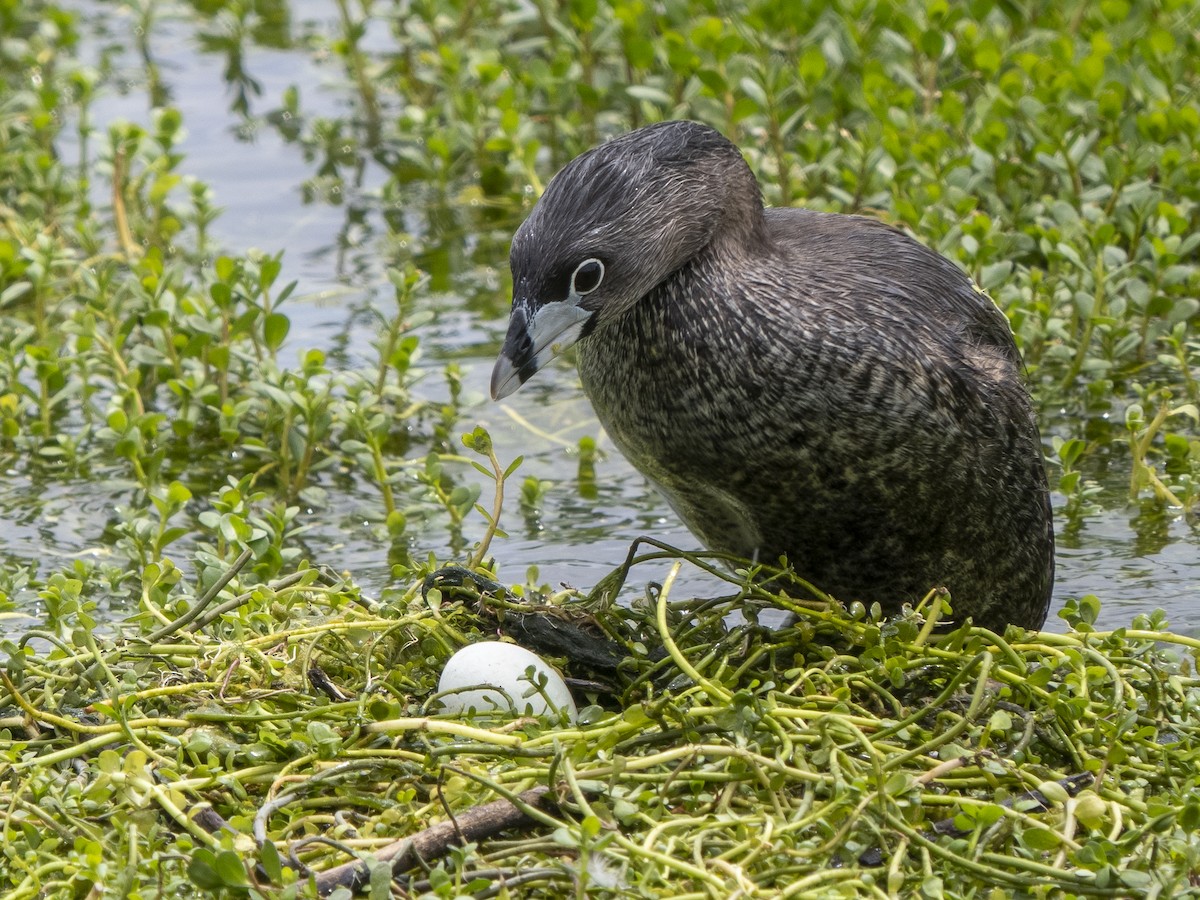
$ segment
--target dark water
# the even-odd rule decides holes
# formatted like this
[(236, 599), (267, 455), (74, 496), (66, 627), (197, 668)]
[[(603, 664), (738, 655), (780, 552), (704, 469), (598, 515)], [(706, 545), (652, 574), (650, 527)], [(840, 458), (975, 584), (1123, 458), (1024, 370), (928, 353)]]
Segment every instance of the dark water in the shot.
[[(238, 254), (251, 247), (285, 252), (282, 282), (297, 280), (298, 288), (285, 310), (293, 320), (288, 349), (326, 348), (348, 367), (367, 363), (372, 326), (354, 312), (367, 302), (386, 303), (392, 292), (383, 281), (388, 228), (373, 192), (387, 177), (367, 164), (350, 196), (329, 196), (301, 188), (314, 174), (314, 161), (278, 126), (280, 99), (289, 86), (299, 86), (304, 112), (334, 118), (347, 112), (341, 64), (311, 49), (245, 43), (241, 63), (259, 86), (244, 115), (234, 110), (238, 89), (224, 78), (225, 56), (203, 50), (197, 33), (212, 24), (182, 5), (153, 23), (150, 46), (171, 104), (181, 111), (187, 133), (183, 171), (209, 184), (224, 212), (211, 229), (221, 245)], [(525, 455), (524, 473), (552, 483), (538, 512), (524, 515), (514, 500), (505, 507), (509, 537), (492, 544), (505, 581), (522, 581), (528, 566), (539, 565), (541, 581), (588, 588), (623, 559), (632, 539), (645, 533), (689, 549), (696, 544), (670, 509), (602, 437), (570, 366), (557, 362), (502, 405), (486, 398), (488, 377), (505, 323), (504, 247), (465, 253), (472, 237), (447, 230), (445, 247), (429, 239), (428, 224), (454, 215), (442, 209), (404, 210), (406, 230), (426, 238), (423, 246), (439, 276), (418, 302), (434, 312), (434, 320), (420, 330), (427, 378), (420, 390), (433, 399), (445, 396), (441, 373), (446, 360), (455, 360), (464, 371), (464, 430), (481, 423), (491, 431), (502, 460)], [(1200, 633), (1200, 538), (1180, 517), (1151, 516), (1111, 498), (1103, 512), (1086, 518), (1077, 529), (1060, 528), (1056, 601), (1047, 627), (1063, 628), (1055, 614), (1066, 598), (1095, 593), (1103, 601), (1102, 627), (1123, 626), (1137, 613), (1163, 608), (1176, 631)], [(38, 485), (0, 478), (0, 511), (9, 523), (2, 552), (10, 561), (35, 560), (45, 572), (80, 555), (102, 558), (108, 552), (95, 523), (113, 516), (114, 484), (98, 483)], [(91, 109), (99, 135), (115, 119), (147, 124), (150, 109), (143, 63), (134, 46), (138, 26), (124, 6), (76, 2), (87, 23), (82, 57), (92, 62), (106, 57), (119, 75)], [(353, 573), (368, 591), (378, 591), (391, 580), (386, 551), (350, 502), (342, 516), (314, 515), (303, 541), (313, 559)], [(292, 33), (333, 34), (338, 16), (334, 6), (309, 0), (291, 5)], [(593, 483), (579, 480), (576, 443), (588, 435), (598, 437), (602, 452)], [(445, 535), (417, 536), (414, 550), (446, 554)], [(679, 590), (716, 591), (718, 586), (697, 575), (679, 584)], [(664, 577), (664, 566), (634, 575), (634, 584)], [(1119, 499), (1127, 474), (1117, 469), (1109, 496)], [(379, 28), (368, 33), (366, 43), (386, 46), (389, 36)], [(475, 540), (482, 524), (471, 520), (464, 538)]]

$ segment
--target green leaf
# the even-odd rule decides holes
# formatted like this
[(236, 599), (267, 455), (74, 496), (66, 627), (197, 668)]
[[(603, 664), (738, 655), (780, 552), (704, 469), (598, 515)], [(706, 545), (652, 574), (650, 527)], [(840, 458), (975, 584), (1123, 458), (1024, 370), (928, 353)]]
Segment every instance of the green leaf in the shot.
[(668, 109), (672, 104), (671, 97), (660, 89), (644, 85), (630, 85), (625, 88), (626, 92), (635, 99), (644, 101)]
[(904, 772), (895, 772), (889, 776), (884, 785), (884, 792), (890, 796), (897, 797), (913, 789), (916, 785), (915, 779), (910, 773)]
[(307, 725), (307, 735), (310, 742), (316, 747), (319, 759), (330, 759), (335, 758), (341, 749), (343, 741), (340, 735), (323, 722), (313, 721)]
[(1039, 791), (1050, 803), (1060, 805), (1064, 803), (1069, 799), (1069, 795), (1064, 787), (1056, 781), (1044, 781), (1038, 787)]
[(825, 75), (827, 68), (827, 62), (819, 47), (810, 45), (801, 55), (798, 65), (799, 78), (803, 84), (810, 85), (820, 81)]
[(223, 888), (244, 889), (250, 887), (244, 864), (240, 855), (231, 850), (222, 850), (215, 858), (215, 872)]
[(167, 498), (172, 504), (177, 506), (185, 503), (192, 499), (192, 493), (182, 482), (176, 481), (172, 481), (168, 487), (167, 492)]
[(277, 257), (270, 257), (263, 260), (260, 264), (260, 270), (259, 281), (260, 289), (264, 292), (270, 288), (280, 273), (282, 266), (281, 260)]
[(1029, 849), (1039, 851), (1049, 851), (1057, 849), (1061, 843), (1061, 838), (1057, 833), (1045, 828), (1032, 827), (1026, 829), (1020, 833), (1020, 842)]
[(193, 854), (188, 866), (188, 876), (192, 883), (202, 890), (215, 891), (224, 886), (221, 877), (217, 872), (215, 855), (208, 848), (199, 848)]
[(263, 329), (265, 342), (269, 349), (276, 350), (282, 345), (290, 329), (290, 319), (285, 315), (277, 312), (273, 312), (265, 318)]
[(282, 862), (274, 842), (268, 839), (263, 844), (260, 849), (259, 862), (269, 881), (277, 885), (283, 883), (283, 869)]
[(394, 876), (390, 865), (385, 861), (376, 860), (371, 863), (369, 869), (369, 900), (388, 900), (392, 895), (391, 887)]
[(1012, 717), (1006, 710), (995, 710), (989, 718), (988, 726), (988, 730), (994, 732), (1008, 733), (1012, 728), (1013, 724)]

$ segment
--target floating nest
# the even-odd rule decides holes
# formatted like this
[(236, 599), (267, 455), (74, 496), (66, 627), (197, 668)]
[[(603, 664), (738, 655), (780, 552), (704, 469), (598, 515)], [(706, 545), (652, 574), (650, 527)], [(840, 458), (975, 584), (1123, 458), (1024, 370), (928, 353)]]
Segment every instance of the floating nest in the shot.
[[(591, 597), (507, 589), (486, 570), (440, 569), (386, 604), (368, 601), (351, 585), (320, 570), (305, 570), (272, 585), (237, 588), (236, 574), (195, 602), (153, 607), (107, 638), (83, 628), (32, 632), (5, 644), (0, 742), (4, 831), (0, 884), (6, 898), (131, 896), (502, 896), (779, 897), (1200, 896), (1200, 643), (1143, 616), (1128, 629), (1096, 634), (1091, 599), (1068, 605), (1069, 633), (991, 632), (953, 622), (952, 602), (935, 594), (906, 618), (884, 622), (870, 610), (794, 601), (735, 575), (722, 599), (676, 599), (671, 552), (644, 554), (664, 579), (630, 604), (612, 602), (627, 566)], [(440, 668), (460, 645), (510, 635), (561, 665), (582, 708), (577, 724), (529, 718), (477, 719), (445, 716), (434, 698)], [(789, 610), (791, 623), (771, 630), (756, 620), (767, 606)]]

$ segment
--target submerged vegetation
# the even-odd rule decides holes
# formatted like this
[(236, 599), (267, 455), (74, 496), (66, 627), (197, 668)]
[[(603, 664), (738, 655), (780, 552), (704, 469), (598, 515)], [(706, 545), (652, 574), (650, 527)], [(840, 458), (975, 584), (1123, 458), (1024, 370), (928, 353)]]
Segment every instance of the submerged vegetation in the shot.
[[(8, 896), (313, 896), (321, 872), (415, 834), (394, 887), (378, 861), (358, 880), (374, 896), (1182, 896), (1200, 894), (1200, 643), (1157, 613), (1099, 633), (1095, 598), (1068, 600), (1066, 635), (932, 628), (953, 619), (953, 600), (934, 595), (907, 619), (884, 624), (869, 611), (798, 607), (717, 569), (733, 599), (693, 601), (673, 588), (672, 552), (653, 553), (627, 574), (624, 600), (540, 586), (537, 571), (505, 589), (502, 513), (536, 515), (548, 485), (498, 453), (463, 404), (463, 367), (422, 358), (422, 329), (447, 294), (466, 296), (473, 315), (501, 321), (507, 237), (554, 169), (603, 137), (663, 117), (702, 118), (742, 145), (770, 201), (877, 215), (907, 228), (963, 265), (1009, 314), (1051, 437), (1066, 546), (1098, 510), (1131, 506), (1140, 540), (1165, 543), (1170, 524), (1193, 522), (1200, 488), (1200, 21), (1193, 3), (798, 3), (610, 0), (334, 3), (328, 30), (296, 21), (282, 2), (170, 5), (145, 0), (119, 10), (141, 69), (133, 74), (109, 51), (81, 63), (89, 21), (61, 6), (0, 0), (0, 467), (24, 492), (103, 497), (88, 547), (66, 561), (0, 542), (2, 840), (0, 882)], [(212, 186), (191, 177), (158, 34), (183, 19), (222, 61), (232, 109), (252, 129), (272, 129), (312, 160), (306, 199), (345, 207), (339, 272), (388, 285), (352, 313), (374, 333), (369, 347), (298, 346), (282, 251), (217, 246)], [(432, 699), (441, 663), (462, 643), (505, 630), (547, 605), (558, 618), (585, 608), (584, 632), (604, 637), (624, 661), (604, 671), (567, 657), (567, 674), (593, 680), (579, 724), (448, 719)], [(305, 51), (339, 74), (340, 116), (311, 113), (304, 84), (266, 98), (246, 59), (253, 45)], [(368, 598), (328, 542), (343, 531), (390, 561), (392, 580)], [(139, 122), (96, 122), (101, 98), (134, 85), (150, 102)], [(769, 632), (755, 618), (763, 605), (795, 606), (796, 624)], [(494, 833), (477, 808), (507, 799), (510, 830)], [(580, 447), (581, 484), (597, 453), (589, 440)], [(452, 821), (449, 842), (425, 829)]]

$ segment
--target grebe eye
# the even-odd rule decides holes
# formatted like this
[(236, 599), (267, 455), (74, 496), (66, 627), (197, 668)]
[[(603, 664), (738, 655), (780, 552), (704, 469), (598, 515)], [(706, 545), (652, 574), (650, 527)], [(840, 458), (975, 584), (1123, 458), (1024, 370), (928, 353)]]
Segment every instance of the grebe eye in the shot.
[(590, 258), (580, 263), (574, 272), (571, 279), (571, 292), (581, 296), (593, 292), (601, 284), (605, 271), (604, 265), (599, 259)]

